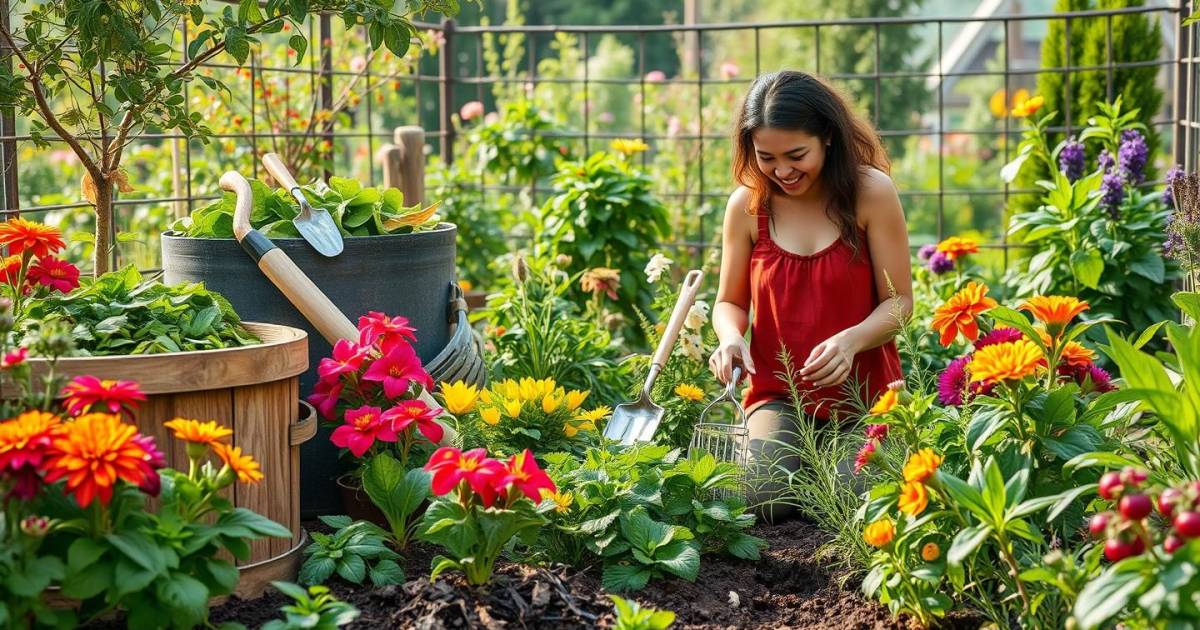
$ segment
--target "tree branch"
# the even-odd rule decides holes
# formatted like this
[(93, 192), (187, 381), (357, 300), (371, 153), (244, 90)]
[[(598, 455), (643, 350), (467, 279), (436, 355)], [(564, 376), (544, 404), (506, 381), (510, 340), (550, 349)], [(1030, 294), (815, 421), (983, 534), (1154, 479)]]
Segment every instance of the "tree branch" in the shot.
[(12, 52), (26, 67), (31, 90), (39, 111), (47, 125), (52, 129), (70, 146), (94, 180), (98, 183), (102, 180), (102, 174), (99, 167), (73, 134), (64, 127), (46, 100), (39, 74), (15, 43), (11, 34), (7, 28), (0, 28), (0, 36)]

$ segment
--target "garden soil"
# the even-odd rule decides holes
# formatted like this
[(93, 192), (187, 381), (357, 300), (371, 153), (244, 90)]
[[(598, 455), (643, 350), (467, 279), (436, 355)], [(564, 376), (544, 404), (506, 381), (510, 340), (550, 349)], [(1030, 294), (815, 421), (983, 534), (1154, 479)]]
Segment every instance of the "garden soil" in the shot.
[[(794, 521), (757, 527), (754, 533), (768, 540), (770, 547), (759, 561), (743, 561), (705, 555), (696, 583), (675, 579), (656, 582), (631, 597), (643, 604), (677, 612), (676, 629), (791, 628), (852, 629), (917, 627), (903, 620), (893, 620), (886, 609), (863, 598), (858, 589), (860, 583), (817, 553), (829, 537), (811, 524)], [(473, 628), (493, 629), (610, 627), (614, 620), (611, 601), (601, 592), (598, 571), (577, 572), (565, 567), (530, 567), (501, 561), (492, 585), (480, 588), (468, 587), (459, 575), (448, 573), (432, 584), (426, 577), (433, 550), (418, 543), (408, 554), (406, 571), (411, 580), (403, 585), (378, 588), (353, 586), (335, 579), (330, 584), (334, 592), (360, 609), (362, 614), (350, 629), (412, 628), (422, 630)], [(213, 610), (212, 622), (239, 621), (252, 629), (270, 619), (279, 617), (278, 608), (287, 601), (274, 591), (260, 599), (245, 601), (235, 599)], [(951, 618), (946, 625), (953, 628), (977, 628), (979, 621), (968, 617)]]

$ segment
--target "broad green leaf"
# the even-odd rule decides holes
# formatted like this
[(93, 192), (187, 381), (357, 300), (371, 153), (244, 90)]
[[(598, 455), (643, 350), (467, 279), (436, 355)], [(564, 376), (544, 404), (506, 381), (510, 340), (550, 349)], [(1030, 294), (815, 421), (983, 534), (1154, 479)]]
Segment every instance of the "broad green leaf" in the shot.
[(602, 585), (605, 590), (615, 592), (635, 591), (644, 588), (653, 574), (650, 570), (642, 566), (622, 564), (606, 564), (603, 570), (602, 579)]
[(700, 554), (696, 545), (677, 540), (657, 550), (655, 556), (655, 560), (668, 571), (689, 581), (695, 581), (700, 567)]
[(760, 557), (760, 550), (766, 548), (767, 544), (765, 540), (748, 534), (739, 532), (728, 540), (727, 545), (727, 549), (730, 554), (739, 558), (751, 560), (758, 560)]
[(959, 566), (968, 557), (973, 554), (992, 532), (992, 526), (982, 523), (960, 530), (953, 540), (946, 556), (948, 563), (953, 566)]
[(370, 458), (363, 475), (363, 487), (374, 504), (382, 510), (392, 529), (392, 533), (399, 538), (403, 538), (409, 518), (431, 493), (430, 474), (420, 467), (406, 472), (398, 460), (387, 454), (378, 454)]
[(362, 557), (355, 555), (345, 555), (337, 564), (336, 573), (344, 579), (355, 584), (361, 584), (366, 576), (366, 564)]
[(1104, 270), (1104, 259), (1098, 250), (1092, 249), (1086, 250), (1080, 249), (1072, 253), (1070, 257), (1070, 263), (1073, 274), (1078, 281), (1085, 286), (1094, 289), (1098, 287), (1101, 276)]
[(974, 516), (982, 521), (988, 522), (992, 521), (992, 515), (989, 507), (978, 490), (972, 487), (967, 483), (953, 476), (939, 470), (936, 474), (939, 482), (949, 495), (951, 499), (971, 512)]
[(1149, 250), (1141, 256), (1130, 263), (1128, 269), (1132, 272), (1141, 276), (1156, 284), (1160, 284), (1164, 282), (1165, 276), (1165, 266), (1162, 258), (1155, 250)]
[(1200, 292), (1178, 292), (1172, 295), (1172, 300), (1182, 311), (1186, 315), (1194, 321), (1200, 321)]
[(89, 538), (77, 538), (68, 549), (68, 568), (71, 573), (77, 573), (90, 566), (102, 556), (108, 547)]
[(1075, 602), (1074, 615), (1079, 627), (1088, 630), (1102, 626), (1127, 606), (1131, 599), (1143, 586), (1145, 577), (1136, 569), (1142, 562), (1128, 562), (1132, 560), (1145, 562), (1138, 558), (1131, 558), (1108, 567), (1100, 576), (1085, 585)]
[(973, 451), (978, 451), (999, 428), (1004, 425), (1007, 419), (1007, 414), (1003, 409), (992, 407), (986, 407), (974, 413), (967, 428), (966, 437), (969, 448)]

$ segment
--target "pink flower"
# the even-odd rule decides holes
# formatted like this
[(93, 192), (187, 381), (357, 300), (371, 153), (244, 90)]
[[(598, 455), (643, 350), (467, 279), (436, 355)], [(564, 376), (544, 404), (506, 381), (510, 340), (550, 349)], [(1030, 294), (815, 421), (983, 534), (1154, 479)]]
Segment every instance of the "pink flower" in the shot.
[(721, 78), (727, 80), (735, 78), (740, 74), (740, 68), (735, 62), (727, 61), (720, 66), (720, 74)]
[(79, 269), (72, 264), (62, 259), (49, 257), (40, 259), (28, 269), (28, 281), (32, 284), (41, 284), (66, 294), (79, 286)]
[(382, 415), (382, 420), (390, 423), (393, 431), (398, 434), (406, 430), (415, 422), (418, 430), (435, 445), (444, 438), (444, 428), (435, 420), (443, 411), (439, 408), (431, 408), (424, 402), (420, 400), (405, 400), (389, 410)]
[(998, 327), (980, 337), (974, 344), (976, 350), (992, 345), (1017, 341), (1024, 336), (1018, 329), (1010, 327)]
[(499, 113), (493, 111), (486, 114), (484, 118), (484, 124), (489, 125), (493, 125), (501, 120)]
[(336, 446), (349, 449), (356, 457), (360, 457), (369, 450), (376, 440), (384, 442), (393, 442), (397, 441), (397, 436), (391, 427), (391, 423), (383, 421), (380, 407), (363, 406), (356, 409), (348, 410), (345, 415), (345, 423), (334, 430), (331, 436), (331, 440)]
[(885, 424), (872, 424), (867, 427), (866, 434), (868, 438), (876, 440), (882, 440), (886, 438), (889, 430), (889, 425)]
[(394, 347), (382, 357), (374, 360), (363, 375), (363, 380), (382, 383), (385, 396), (390, 399), (394, 399), (406, 393), (414, 380), (428, 389), (433, 389), (432, 380), (421, 364), (413, 348), (406, 343)]
[(359, 345), (366, 347), (378, 344), (381, 351), (386, 354), (398, 343), (415, 341), (415, 329), (410, 326), (408, 319), (402, 316), (390, 317), (381, 312), (371, 311), (365, 316), (360, 317), (358, 327), (360, 334)]
[(148, 400), (136, 382), (125, 380), (102, 380), (92, 375), (82, 375), (76, 377), (64, 386), (60, 394), (65, 398), (64, 406), (70, 416), (78, 416), (98, 405), (106, 408), (109, 413), (115, 414), (119, 412), (132, 414), (140, 402)]
[(315, 407), (322, 417), (328, 419), (332, 419), (344, 385), (340, 382), (318, 381), (314, 388), (313, 393), (308, 396), (305, 400)]
[(25, 347), (20, 347), (5, 354), (1, 360), (0, 358), (0, 369), (8, 369), (20, 365), (26, 360), (28, 353), (28, 349)]
[(351, 71), (355, 73), (360, 73), (368, 66), (365, 57), (361, 56), (356, 56), (351, 59), (349, 65)]
[(360, 368), (363, 361), (368, 356), (369, 348), (363, 348), (348, 340), (343, 339), (337, 341), (332, 350), (332, 358), (327, 357), (321, 359), (318, 369), (318, 374), (321, 381), (336, 381), (342, 374), (355, 372)]
[(157, 497), (161, 489), (161, 479), (156, 470), (166, 467), (165, 457), (162, 452), (158, 450), (153, 437), (139, 434), (132, 441), (142, 448), (145, 453), (143, 463), (139, 466), (142, 468), (144, 477), (142, 483), (139, 484), (139, 489), (149, 496)]
[(854, 473), (857, 474), (873, 460), (876, 452), (876, 443), (873, 441), (865, 444), (856, 455)]
[(646, 73), (644, 79), (646, 82), (655, 83), (664, 81), (667, 78), (664, 72), (660, 70), (653, 70)]
[(465, 122), (473, 119), (484, 114), (484, 106), (482, 102), (478, 101), (470, 101), (462, 106), (460, 110), (460, 118)]

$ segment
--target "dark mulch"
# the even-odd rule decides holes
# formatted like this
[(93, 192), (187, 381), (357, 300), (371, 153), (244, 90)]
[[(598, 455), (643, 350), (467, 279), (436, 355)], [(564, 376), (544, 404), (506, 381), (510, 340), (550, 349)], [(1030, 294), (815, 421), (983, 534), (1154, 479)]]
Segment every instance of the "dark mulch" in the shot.
[[(670, 580), (657, 582), (632, 596), (640, 603), (677, 612), (676, 629), (776, 628), (848, 629), (903, 628), (910, 624), (892, 619), (887, 610), (860, 595), (858, 579), (848, 579), (843, 569), (817, 552), (829, 537), (809, 523), (796, 521), (757, 527), (755, 533), (769, 541), (770, 547), (759, 561), (745, 561), (705, 556), (697, 582)], [(426, 579), (433, 550), (416, 544), (406, 556), (408, 584), (382, 588), (358, 587), (335, 580), (330, 586), (342, 598), (353, 603), (363, 613), (352, 629), (410, 628), (429, 630), (465, 628), (558, 628), (609, 627), (613, 621), (611, 601), (602, 592), (597, 572), (576, 572), (564, 567), (532, 567), (501, 562), (492, 585), (472, 589), (459, 575), (447, 574), (433, 584)], [(248, 601), (235, 599), (213, 610), (212, 621), (238, 620), (251, 628), (278, 615), (278, 607), (286, 602), (278, 593)], [(966, 616), (952, 617), (946, 625), (953, 628), (978, 628), (979, 621)]]

